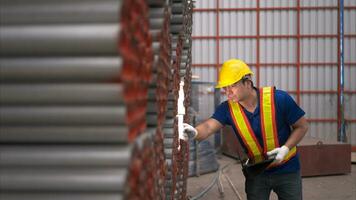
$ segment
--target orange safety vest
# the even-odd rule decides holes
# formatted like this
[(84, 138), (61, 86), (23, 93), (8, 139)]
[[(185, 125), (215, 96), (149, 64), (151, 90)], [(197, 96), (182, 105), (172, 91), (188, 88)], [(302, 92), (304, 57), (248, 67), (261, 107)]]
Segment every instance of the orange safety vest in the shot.
[[(238, 131), (238, 133), (247, 149), (248, 153), (248, 157), (257, 163), (264, 160), (267, 152), (272, 150), (275, 148), (280, 147), (278, 139), (278, 134), (276, 121), (275, 116), (275, 108), (274, 91), (274, 87), (264, 87), (260, 89), (260, 111), (261, 127), (263, 142), (263, 150), (259, 143), (243, 110), (239, 103), (234, 102), (229, 100), (229, 108), (234, 124)], [(293, 147), (286, 156), (281, 164), (285, 163), (294, 156), (296, 155), (296, 147)]]

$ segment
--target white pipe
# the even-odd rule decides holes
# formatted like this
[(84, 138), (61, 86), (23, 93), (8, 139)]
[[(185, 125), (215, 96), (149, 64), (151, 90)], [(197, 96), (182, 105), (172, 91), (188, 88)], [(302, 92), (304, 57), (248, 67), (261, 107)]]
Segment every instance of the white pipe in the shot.
[[(181, 81), (180, 84), (180, 86), (178, 100), (177, 104), (178, 110), (177, 114), (178, 122), (178, 133), (179, 139), (180, 139), (184, 140), (184, 136), (183, 129), (184, 129), (183, 125), (185, 112), (184, 101), (184, 81)], [(180, 142), (178, 141), (179, 142), (178, 149), (179, 151), (180, 149)]]

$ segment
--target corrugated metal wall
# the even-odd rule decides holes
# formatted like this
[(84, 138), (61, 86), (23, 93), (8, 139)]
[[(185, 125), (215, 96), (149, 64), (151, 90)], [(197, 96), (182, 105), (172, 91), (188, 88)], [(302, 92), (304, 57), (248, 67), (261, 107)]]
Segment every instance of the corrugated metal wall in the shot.
[[(254, 81), (257, 86), (274, 85), (278, 88), (288, 91), (303, 108), (306, 112), (311, 125), (309, 135), (313, 137), (336, 141), (338, 128), (338, 97), (340, 93), (338, 85), (338, 75), (340, 62), (339, 53), (339, 0), (333, 0), (290, 0), (281, 1), (271, 0), (267, 1), (223, 0), (197, 0), (194, 13), (193, 44), (193, 74), (197, 83), (204, 83), (197, 86), (199, 95), (195, 98), (199, 100), (198, 110), (200, 119), (209, 118), (214, 110), (214, 90), (213, 86), (217, 76), (217, 70), (225, 60), (234, 57), (245, 60), (252, 68), (255, 73)], [(356, 147), (356, 16), (356, 0), (344, 0), (344, 37), (345, 87), (345, 112), (347, 139), (352, 145)]]

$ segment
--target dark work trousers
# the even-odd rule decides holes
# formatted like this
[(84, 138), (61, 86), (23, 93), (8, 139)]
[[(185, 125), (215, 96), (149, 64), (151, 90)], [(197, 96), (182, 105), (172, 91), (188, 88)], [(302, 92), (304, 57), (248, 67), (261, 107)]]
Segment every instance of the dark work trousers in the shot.
[(277, 194), (279, 200), (302, 200), (302, 184), (300, 172), (299, 171), (294, 173), (280, 174), (261, 174), (253, 178), (246, 178), (245, 185), (245, 191), (247, 195), (247, 200), (269, 200), (270, 192), (273, 191)]

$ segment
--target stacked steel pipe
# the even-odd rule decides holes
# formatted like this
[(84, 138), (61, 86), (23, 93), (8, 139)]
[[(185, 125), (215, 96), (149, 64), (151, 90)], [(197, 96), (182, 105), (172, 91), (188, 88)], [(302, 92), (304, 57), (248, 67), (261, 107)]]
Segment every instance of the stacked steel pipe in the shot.
[(149, 12), (147, 4), (144, 0), (137, 0), (131, 1), (127, 0), (123, 2), (120, 22), (121, 28), (119, 47), (120, 52), (124, 59), (123, 66), (123, 70), (121, 74), (122, 80), (125, 84), (125, 99), (127, 103), (127, 111), (128, 109), (127, 121), (130, 126), (130, 132), (129, 139), (133, 140), (137, 134), (144, 130), (146, 126), (146, 112), (148, 88), (151, 78), (151, 71), (153, 59), (152, 45), (152, 39), (149, 30), (149, 25), (148, 16)]
[[(179, 81), (185, 81), (185, 106), (189, 107), (190, 83), (190, 59), (191, 11), (192, 1), (140, 0), (71, 0), (53, 1), (0, 0), (0, 84), (0, 199), (163, 199), (186, 199), (186, 182), (188, 170), (188, 144), (178, 140), (178, 129), (176, 117)], [(183, 12), (173, 9), (179, 5), (185, 8)], [(180, 25), (180, 30), (176, 32), (176, 25)]]
[[(86, 0), (42, 1), (9, 1), (1, 0), (0, 55), (1, 82), (0, 137), (0, 195), (2, 200), (11, 199), (120, 199), (142, 190), (142, 182), (128, 186), (126, 182), (137, 174), (128, 174), (128, 169), (135, 168), (135, 160), (140, 159), (140, 153), (133, 152), (130, 142), (136, 143), (135, 138), (146, 126), (146, 100), (152, 62), (151, 40), (148, 28), (148, 12), (146, 2), (138, 0), (117, 1), (111, 0), (100, 1)], [(151, 169), (143, 168), (138, 175), (149, 174)]]
[(134, 144), (133, 151), (132, 162), (130, 166), (129, 173), (130, 175), (127, 181), (128, 187), (128, 192), (127, 199), (151, 199), (149, 200), (158, 199), (163, 199), (157, 187), (157, 165), (155, 160), (156, 154), (154, 144), (155, 146), (155, 129), (148, 129), (136, 139)]
[(156, 164), (157, 168), (156, 181), (159, 197), (161, 199), (165, 199), (165, 194), (164, 190), (165, 182), (166, 166), (163, 141), (163, 125), (165, 121), (167, 109), (168, 93), (170, 84), (169, 83), (169, 79), (171, 75), (170, 63), (171, 57), (171, 41), (169, 33), (170, 13), (168, 5), (164, 0), (160, 1), (154, 0), (149, 1), (150, 9), (150, 31), (153, 38), (153, 41), (152, 45), (154, 53), (154, 59), (152, 71), (153, 76), (151, 82), (149, 90), (148, 107), (147, 118), (148, 126), (156, 129), (155, 140)]
[[(190, 94), (190, 78), (185, 76), (191, 76), (191, 38), (192, 14), (193, 2), (184, 0), (173, 0), (171, 3), (171, 8), (172, 14), (170, 30), (172, 35), (172, 69), (173, 73), (172, 80), (172, 89), (170, 92), (172, 98), (168, 100), (174, 105), (177, 105), (179, 86), (180, 82), (184, 80), (184, 91), (185, 95), (184, 106), (188, 111)], [(186, 199), (186, 182), (188, 174), (189, 147), (187, 143), (178, 139), (178, 130), (176, 120), (170, 120), (174, 122), (173, 129), (165, 134), (165, 154), (169, 160), (168, 165), (166, 184), (166, 191), (167, 199)], [(174, 117), (177, 113), (177, 106), (170, 110), (173, 114)], [(185, 122), (189, 121), (188, 115), (185, 115)]]

